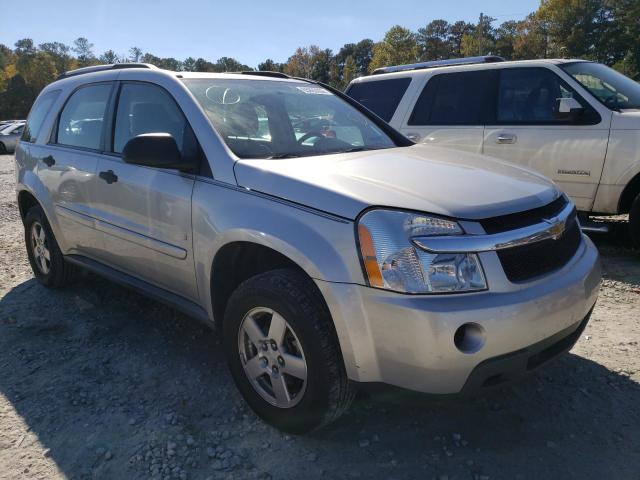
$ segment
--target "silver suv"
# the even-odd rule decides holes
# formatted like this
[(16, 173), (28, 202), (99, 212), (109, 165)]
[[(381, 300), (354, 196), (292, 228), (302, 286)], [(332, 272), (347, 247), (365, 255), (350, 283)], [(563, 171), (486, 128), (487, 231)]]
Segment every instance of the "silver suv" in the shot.
[(383, 383), (417, 391), (444, 394), (475, 391), (512, 380), (570, 348), (584, 329), (596, 300), (600, 279), (599, 255), (590, 240), (581, 235), (573, 203), (548, 180), (534, 172), (475, 154), (415, 145), (349, 97), (320, 84), (275, 73), (225, 74), (169, 72), (138, 63), (71, 71), (44, 89), (34, 104), (16, 152), (18, 202), (24, 223), (27, 252), (35, 275), (45, 286), (62, 287), (79, 268), (91, 270), (177, 307), (221, 331), (230, 371), (245, 399), (259, 416), (282, 430), (299, 433), (313, 430), (338, 417), (352, 401), (357, 384)]

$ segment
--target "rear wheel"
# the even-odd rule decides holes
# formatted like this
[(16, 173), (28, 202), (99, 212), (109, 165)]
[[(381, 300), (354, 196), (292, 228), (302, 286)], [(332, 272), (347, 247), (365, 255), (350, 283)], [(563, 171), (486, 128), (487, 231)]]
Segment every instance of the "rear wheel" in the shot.
[(72, 281), (76, 271), (75, 267), (65, 261), (44, 212), (40, 206), (34, 206), (28, 212), (24, 220), (25, 234), (25, 242), (29, 261), (35, 277), (45, 286), (57, 288), (64, 286)]
[(7, 154), (7, 150), (5, 144), (0, 142), (0, 155), (2, 155)]
[(225, 315), (223, 330), (225, 349), (230, 370), (237, 386), (251, 408), (268, 423), (284, 431), (292, 433), (305, 433), (319, 428), (338, 418), (348, 407), (353, 399), (354, 391), (347, 378), (332, 319), (313, 282), (297, 271), (284, 269), (259, 274), (242, 283), (230, 298)]
[(634, 200), (631, 207), (629, 217), (629, 228), (633, 244), (636, 248), (640, 249), (640, 194), (638, 194)]

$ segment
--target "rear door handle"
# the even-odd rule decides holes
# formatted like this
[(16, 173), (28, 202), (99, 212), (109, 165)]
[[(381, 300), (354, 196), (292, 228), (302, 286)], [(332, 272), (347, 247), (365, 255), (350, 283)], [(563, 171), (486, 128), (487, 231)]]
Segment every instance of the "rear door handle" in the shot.
[(118, 176), (112, 171), (114, 170), (107, 170), (109, 171), (105, 171), (99, 172), (99, 177), (104, 180), (107, 184), (111, 184), (117, 182), (118, 178)]
[(503, 133), (498, 135), (496, 139), (496, 143), (499, 144), (513, 144), (517, 142), (517, 136), (513, 134)]
[(42, 159), (43, 163), (45, 163), (48, 167), (52, 167), (55, 163), (55, 159), (52, 155), (48, 155)]

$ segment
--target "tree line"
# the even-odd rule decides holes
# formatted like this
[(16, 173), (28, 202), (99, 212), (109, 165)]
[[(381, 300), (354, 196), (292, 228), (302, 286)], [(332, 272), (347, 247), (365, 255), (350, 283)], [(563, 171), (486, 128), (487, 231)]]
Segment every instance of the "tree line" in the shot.
[[(353, 79), (383, 66), (460, 57), (493, 54), (509, 59), (556, 58), (580, 58), (593, 60), (609, 65), (636, 80), (640, 78), (640, 0), (542, 0), (539, 8), (520, 21), (506, 21), (498, 24), (496, 18), (482, 15), (477, 23), (459, 21), (451, 23), (442, 19), (431, 20), (416, 32), (398, 25), (391, 27), (379, 42), (367, 39), (343, 45), (337, 52), (314, 45), (299, 48), (282, 64), (269, 58), (256, 66), (256, 70), (278, 71), (294, 76), (311, 78), (342, 89)], [(190, 57), (182, 59), (159, 57), (133, 46), (125, 55), (110, 50), (96, 56), (93, 43), (81, 36), (71, 46), (60, 42), (49, 42), (36, 45), (31, 38), (19, 39), (13, 48), (0, 44), (0, 118), (24, 118), (39, 91), (64, 71), (92, 65), (126, 62), (142, 62), (177, 71), (222, 72), (247, 71), (255, 69), (231, 57), (222, 57), (215, 61)]]

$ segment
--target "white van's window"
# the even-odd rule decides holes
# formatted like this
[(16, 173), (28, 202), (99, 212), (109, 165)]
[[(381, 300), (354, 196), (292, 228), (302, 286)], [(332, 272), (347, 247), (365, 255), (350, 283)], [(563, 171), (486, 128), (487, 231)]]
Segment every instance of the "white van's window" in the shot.
[(481, 71), (436, 74), (428, 81), (416, 103), (408, 122), (409, 125), (436, 125), (440, 126), (451, 125), (483, 125), (491, 96), (490, 92), (493, 77), (491, 72)]
[(609, 108), (617, 110), (626, 109), (640, 109), (640, 84), (620, 73), (602, 64), (590, 62), (576, 62), (561, 65), (559, 66), (583, 86), (602, 103)]
[(366, 107), (388, 123), (391, 120), (412, 79), (410, 78), (395, 78), (395, 79), (361, 82), (352, 84), (345, 93)]

